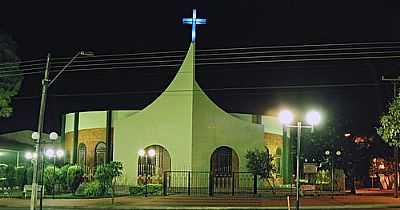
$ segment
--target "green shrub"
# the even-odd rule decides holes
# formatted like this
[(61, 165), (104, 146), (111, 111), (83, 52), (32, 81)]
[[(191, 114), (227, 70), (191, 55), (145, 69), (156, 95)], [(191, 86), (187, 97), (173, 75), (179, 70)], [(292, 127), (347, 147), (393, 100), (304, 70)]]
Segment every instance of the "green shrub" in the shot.
[(68, 186), (71, 192), (75, 193), (75, 192), (79, 186), (82, 182), (84, 173), (81, 167), (77, 165), (73, 165), (69, 167), (67, 173), (67, 180)]
[(82, 196), (93, 197), (101, 196), (101, 186), (99, 182), (97, 181), (92, 181), (94, 182), (89, 182), (83, 183), (80, 185), (76, 191), (76, 195)]
[(59, 182), (60, 173), (61, 173), (59, 168), (58, 167), (54, 167), (54, 165), (50, 165), (45, 168), (43, 176), (44, 182), (44, 186), (46, 191), (52, 193), (55, 188), (55, 184), (56, 186)]
[(71, 165), (69, 164), (67, 164), (63, 166), (60, 169), (60, 171), (59, 182), (61, 186), (61, 190), (65, 192), (68, 191), (69, 187), (67, 178), (68, 174), (68, 169)]
[[(163, 192), (162, 185), (162, 184), (147, 184), (147, 195), (162, 195), (162, 190)], [(145, 195), (146, 193), (146, 185), (143, 185), (139, 186), (133, 186), (129, 187), (129, 191), (130, 195)]]

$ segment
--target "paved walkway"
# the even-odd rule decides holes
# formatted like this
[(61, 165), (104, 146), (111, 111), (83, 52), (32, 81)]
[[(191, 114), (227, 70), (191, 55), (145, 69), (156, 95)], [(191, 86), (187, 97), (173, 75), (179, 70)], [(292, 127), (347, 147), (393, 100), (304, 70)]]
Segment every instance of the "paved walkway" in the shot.
[[(280, 198), (253, 198), (231, 197), (186, 197), (169, 196), (165, 197), (119, 197), (115, 199), (115, 205), (111, 206), (111, 199), (107, 198), (97, 199), (44, 199), (44, 209), (75, 209), (73, 210), (82, 209), (151, 209), (240, 209), (287, 209), (287, 200)], [(400, 198), (396, 199), (391, 196), (377, 196), (373, 195), (367, 196), (345, 195), (347, 196), (335, 196), (333, 199), (329, 196), (307, 197), (301, 199), (301, 209), (382, 209), (389, 208), (400, 209)], [(29, 204), (29, 200), (17, 199), (0, 199), (0, 209), (28, 209)], [(293, 196), (291, 199), (292, 210), (294, 203)]]

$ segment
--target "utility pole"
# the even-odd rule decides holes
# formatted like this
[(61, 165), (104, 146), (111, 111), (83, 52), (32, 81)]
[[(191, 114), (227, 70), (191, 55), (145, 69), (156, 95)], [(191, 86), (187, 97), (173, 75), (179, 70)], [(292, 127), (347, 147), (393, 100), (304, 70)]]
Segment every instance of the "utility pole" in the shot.
[[(395, 187), (394, 196), (396, 198), (398, 198), (398, 181), (399, 163), (399, 155), (398, 146), (395, 145), (394, 150), (395, 168), (395, 184), (394, 189)], [(389, 79), (382, 76), (382, 81), (387, 81), (392, 82), (393, 86), (393, 98), (396, 98), (397, 94), (397, 83), (400, 82), (400, 77), (399, 75), (397, 79)], [(399, 91), (399, 95), (400, 97), (400, 93)]]
[[(36, 208), (37, 202), (38, 180), (38, 172), (41, 171), (40, 168), (42, 164), (40, 164), (43, 159), (43, 154), (41, 146), (42, 142), (43, 127), (44, 121), (44, 117), (46, 105), (47, 91), (50, 80), (48, 79), (49, 71), (50, 58), (50, 54), (48, 54), (44, 78), (42, 81), (42, 91), (40, 109), (38, 123), (38, 138), (36, 143), (36, 147), (35, 151), (37, 155), (36, 161), (33, 161), (34, 164), (33, 171), (32, 189), (31, 196), (30, 210), (35, 210)], [(41, 194), (42, 196), (43, 187), (42, 185), (41, 190)]]

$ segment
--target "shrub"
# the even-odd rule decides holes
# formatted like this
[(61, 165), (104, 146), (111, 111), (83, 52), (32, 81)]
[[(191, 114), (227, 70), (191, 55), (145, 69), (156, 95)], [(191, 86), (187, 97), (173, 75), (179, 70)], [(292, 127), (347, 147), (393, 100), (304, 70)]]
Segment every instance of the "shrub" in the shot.
[(44, 186), (47, 192), (54, 193), (53, 190), (55, 189), (55, 185), (59, 183), (60, 171), (61, 170), (57, 167), (54, 167), (54, 165), (50, 165), (45, 168), (43, 176), (44, 182)]
[(62, 166), (60, 169), (59, 183), (60, 183), (62, 191), (68, 191), (69, 187), (67, 178), (68, 174), (68, 168), (72, 165), (68, 164), (65, 164), (67, 165)]
[(92, 197), (101, 196), (101, 186), (99, 182), (98, 181), (94, 181), (92, 182), (82, 183), (78, 188), (76, 191), (76, 195), (86, 196), (88, 197)]
[(67, 181), (69, 189), (74, 193), (82, 182), (84, 173), (81, 167), (77, 165), (73, 165), (69, 167), (67, 173)]
[[(147, 184), (147, 195), (162, 195), (162, 184)], [(129, 187), (129, 191), (130, 195), (145, 195), (146, 193), (146, 185), (143, 185), (139, 186), (133, 186)]]

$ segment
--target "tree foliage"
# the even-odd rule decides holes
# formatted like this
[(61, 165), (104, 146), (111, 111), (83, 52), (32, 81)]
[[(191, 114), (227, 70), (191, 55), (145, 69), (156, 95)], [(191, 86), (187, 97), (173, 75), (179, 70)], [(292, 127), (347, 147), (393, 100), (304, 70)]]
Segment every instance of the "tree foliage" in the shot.
[(11, 100), (13, 96), (17, 95), (21, 85), (23, 77), (19, 74), (21, 73), (18, 63), (15, 63), (19, 60), (16, 55), (16, 44), (14, 40), (8, 35), (1, 31), (0, 32), (0, 117), (9, 117), (12, 112)]
[(262, 151), (258, 149), (252, 150), (247, 151), (245, 157), (247, 160), (247, 164), (246, 166), (249, 171), (255, 175), (259, 175), (262, 179), (266, 179), (272, 177), (272, 173), (274, 173), (276, 169), (275, 168), (273, 164), (273, 159), (272, 155), (269, 154), (269, 151), (266, 147), (264, 151), (263, 149)]
[(101, 192), (102, 195), (106, 194), (109, 189), (111, 189), (112, 197), (112, 203), (114, 203), (114, 188), (115, 182), (117, 177), (121, 176), (122, 174), (123, 167), (121, 162), (116, 161), (112, 161), (112, 162), (97, 167), (95, 175), (96, 180), (98, 180), (100, 184), (100, 188)]
[(380, 127), (377, 128), (377, 132), (380, 137), (391, 146), (396, 146), (396, 147), (400, 146), (400, 96), (397, 96), (389, 106), (388, 111), (381, 116), (380, 119)]

